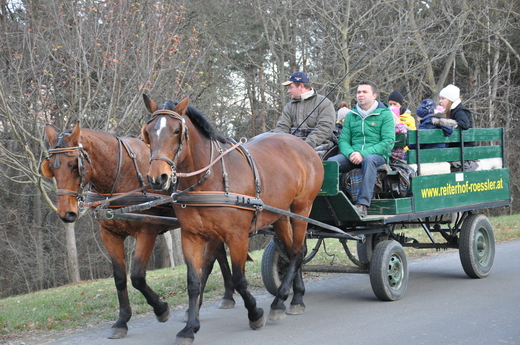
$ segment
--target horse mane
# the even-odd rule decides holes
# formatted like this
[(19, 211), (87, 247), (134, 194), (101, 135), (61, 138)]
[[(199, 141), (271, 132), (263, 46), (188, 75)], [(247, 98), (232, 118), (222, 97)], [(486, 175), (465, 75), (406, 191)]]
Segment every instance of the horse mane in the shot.
[[(192, 106), (187, 107), (186, 114), (190, 119), (209, 139), (216, 140), (223, 143), (227, 143), (230, 141), (224, 137), (216, 131), (209, 121), (207, 120), (201, 112)], [(159, 106), (159, 109), (166, 110), (174, 110), (175, 106), (179, 103), (172, 100), (168, 100), (161, 106)]]

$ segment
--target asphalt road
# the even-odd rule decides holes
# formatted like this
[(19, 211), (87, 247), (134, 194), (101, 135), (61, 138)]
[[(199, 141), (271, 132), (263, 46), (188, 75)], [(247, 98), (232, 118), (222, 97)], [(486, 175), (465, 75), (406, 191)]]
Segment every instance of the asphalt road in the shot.
[[(331, 278), (308, 283), (304, 301), (307, 307), (304, 315), (290, 316), (278, 322), (268, 321), (261, 330), (254, 331), (249, 328), (245, 309), (240, 299), (232, 310), (218, 310), (215, 305), (204, 306), (200, 313), (201, 327), (195, 338), (195, 344), (328, 344), (490, 344), (520, 344), (520, 241), (497, 244), (495, 262), (490, 275), (483, 279), (471, 279), (464, 274), (457, 251), (409, 261), (410, 278), (407, 290), (401, 300), (393, 302), (381, 302), (373, 294), (367, 274), (343, 274)], [(110, 326), (44, 344), (59, 345), (91, 344), (100, 345), (138, 345), (173, 344), (176, 333), (184, 327), (182, 320), (184, 312), (174, 312), (168, 322), (161, 324), (152, 317), (130, 322), (128, 338), (113, 341), (107, 338)], [(268, 292), (256, 295), (259, 304), (267, 314), (273, 298)]]

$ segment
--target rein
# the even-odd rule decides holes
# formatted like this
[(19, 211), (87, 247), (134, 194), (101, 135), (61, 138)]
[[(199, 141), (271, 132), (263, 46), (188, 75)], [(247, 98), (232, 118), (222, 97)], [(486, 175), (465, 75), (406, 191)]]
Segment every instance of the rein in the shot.
[(176, 169), (177, 161), (182, 151), (186, 139), (189, 140), (188, 133), (188, 128), (184, 118), (179, 114), (170, 110), (165, 109), (163, 110), (158, 110), (153, 113), (151, 119), (146, 123), (148, 124), (161, 115), (166, 115), (173, 119), (181, 121), (182, 125), (181, 142), (173, 160), (170, 159), (162, 155), (150, 155), (150, 162), (154, 160), (162, 160), (168, 163), (172, 169), (172, 175), (171, 173), (172, 182), (175, 186), (178, 177), (192, 177), (208, 170), (226, 155), (237, 148), (241, 145), (246, 143), (246, 139), (242, 138), (239, 143), (234, 145), (230, 148), (223, 152), (213, 160), (206, 166), (196, 171), (188, 173), (177, 172)]
[[(61, 164), (58, 155), (62, 153), (71, 157), (73, 156), (77, 158), (78, 162), (78, 169), (80, 178), (80, 182), (77, 192), (63, 189), (58, 189), (56, 193), (58, 195), (74, 195), (81, 204), (82, 207), (96, 207), (105, 203), (123, 198), (134, 193), (143, 191), (146, 195), (146, 189), (150, 189), (152, 187), (144, 183), (144, 180), (138, 166), (135, 153), (129, 144), (124, 138), (116, 137), (119, 146), (118, 161), (118, 168), (116, 177), (109, 196), (103, 200), (89, 203), (82, 203), (86, 200), (83, 195), (83, 191), (85, 187), (84, 179), (86, 174), (84, 166), (84, 158), (92, 166), (92, 162), (89, 155), (83, 148), (81, 143), (73, 147), (62, 147), (67, 145), (64, 140), (64, 136), (69, 135), (68, 133), (60, 135), (56, 147), (48, 150), (49, 156), (45, 159), (49, 160), (54, 155), (56, 155), (54, 166), (55, 170), (59, 168)], [(132, 160), (137, 173), (137, 177), (140, 183), (141, 187), (126, 193), (121, 194), (114, 197), (112, 196), (118, 183), (121, 172), (123, 147), (124, 147), (129, 156)], [(98, 195), (102, 195), (98, 192), (97, 193), (95, 186), (91, 187)], [(79, 151), (78, 155), (71, 154), (69, 153)]]
[[(162, 200), (165, 202), (170, 202), (181, 205), (181, 207), (206, 205), (209, 206), (228, 206), (248, 209), (254, 211), (253, 223), (256, 220), (258, 213), (262, 208), (262, 202), (260, 199), (261, 186), (257, 168), (252, 157), (243, 145), (248, 141), (242, 137), (239, 142), (230, 139), (232, 146), (224, 151), (217, 140), (210, 139), (210, 144), (211, 150), (209, 164), (198, 170), (185, 173), (176, 171), (176, 166), (185, 142), (189, 139), (187, 134), (188, 130), (185, 120), (181, 115), (174, 111), (161, 109), (154, 112), (151, 118), (147, 123), (148, 125), (162, 115), (181, 121), (182, 125), (181, 142), (173, 160), (162, 155), (155, 154), (151, 154), (150, 161), (157, 160), (162, 160), (168, 163), (171, 167), (171, 187), (173, 191), (169, 200)], [(256, 197), (243, 196), (233, 193), (229, 193), (229, 183), (225, 163), (223, 157), (237, 149), (246, 158), (253, 172), (255, 185)], [(223, 171), (224, 192), (193, 192), (194, 188), (201, 185), (209, 176), (211, 167), (220, 161), (221, 162)], [(187, 188), (181, 191), (175, 191), (179, 177), (190, 177), (205, 173), (199, 181)], [(220, 153), (214, 160), (213, 157), (213, 149), (215, 145)], [(159, 122), (157, 121), (153, 130), (159, 130)]]
[(151, 186), (149, 185), (145, 185), (138, 188), (128, 192), (112, 197), (107, 198), (102, 200), (83, 204), (83, 207), (97, 207), (103, 204), (108, 204), (113, 201), (120, 199), (121, 199), (135, 193), (151, 188)]
[[(118, 162), (118, 169), (116, 177), (110, 193), (108, 197), (106, 197), (102, 200), (83, 204), (82, 207), (97, 207), (105, 204), (109, 205), (113, 201), (124, 198), (138, 192), (143, 192), (144, 195), (146, 195), (146, 189), (150, 189), (151, 187), (149, 184), (145, 184), (144, 180), (138, 166), (136, 155), (127, 141), (123, 138), (117, 137), (119, 147)], [(134, 165), (134, 167), (137, 173), (137, 177), (141, 186), (134, 190), (124, 193), (118, 195), (113, 197), (113, 195), (119, 179), (122, 167), (122, 160), (123, 146), (131, 159)], [(95, 192), (100, 196), (102, 196), (99, 192)]]
[(189, 177), (194, 176), (203, 172), (209, 169), (210, 168), (226, 155), (232, 151), (240, 147), (238, 146), (244, 144), (247, 142), (243, 137), (238, 143), (229, 148), (223, 152), (218, 156), (209, 164), (207, 166), (200, 169), (196, 171), (188, 173), (184, 173), (176, 172), (176, 176), (179, 177)]

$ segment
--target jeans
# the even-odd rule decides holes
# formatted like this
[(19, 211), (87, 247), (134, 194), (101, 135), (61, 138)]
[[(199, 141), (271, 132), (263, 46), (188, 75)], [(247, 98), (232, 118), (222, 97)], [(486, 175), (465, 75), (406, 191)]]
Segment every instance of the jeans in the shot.
[(339, 165), (339, 171), (342, 173), (347, 172), (356, 168), (361, 168), (363, 179), (361, 185), (360, 191), (354, 204), (360, 204), (370, 206), (370, 205), (377, 176), (377, 167), (378, 167), (386, 163), (385, 159), (380, 155), (369, 155), (365, 157), (360, 165), (353, 164), (345, 155), (341, 154), (328, 158), (328, 161), (336, 161)]

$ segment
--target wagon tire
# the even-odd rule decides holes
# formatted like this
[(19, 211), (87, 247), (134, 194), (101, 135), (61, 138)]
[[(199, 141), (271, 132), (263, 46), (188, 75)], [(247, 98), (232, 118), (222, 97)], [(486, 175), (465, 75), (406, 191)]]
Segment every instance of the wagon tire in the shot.
[(493, 229), (491, 224), (486, 216), (481, 214), (471, 214), (463, 222), (460, 235), (459, 246), (459, 255), (464, 270), (467, 275), (472, 278), (483, 278), (489, 275), (494, 262), (495, 252), (495, 238)]
[(276, 242), (272, 239), (267, 245), (264, 250), (262, 257), (261, 272), (263, 284), (268, 292), (276, 296), (279, 286), (280, 286), (289, 264), (287, 257)]
[(408, 282), (408, 266), (405, 252), (401, 244), (393, 240), (386, 240), (378, 243), (375, 247), (370, 265), (370, 269), (369, 273), (371, 285), (374, 293), (376, 297), (383, 301), (392, 301), (400, 299), (406, 290)]

